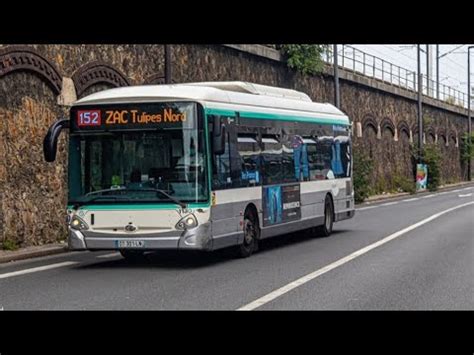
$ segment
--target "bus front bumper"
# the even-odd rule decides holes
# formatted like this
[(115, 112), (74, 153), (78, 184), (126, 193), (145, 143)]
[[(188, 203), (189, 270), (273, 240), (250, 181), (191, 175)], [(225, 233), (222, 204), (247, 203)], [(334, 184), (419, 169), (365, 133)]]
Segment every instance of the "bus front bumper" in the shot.
[(89, 231), (79, 231), (69, 228), (68, 246), (70, 250), (115, 250), (124, 249), (118, 247), (119, 241), (142, 241), (144, 246), (134, 250), (151, 250), (174, 249), (204, 250), (209, 251), (213, 249), (213, 242), (211, 234), (211, 225), (209, 222), (199, 225), (198, 227), (184, 231), (177, 231), (155, 234), (132, 234), (128, 235), (108, 233), (100, 233)]

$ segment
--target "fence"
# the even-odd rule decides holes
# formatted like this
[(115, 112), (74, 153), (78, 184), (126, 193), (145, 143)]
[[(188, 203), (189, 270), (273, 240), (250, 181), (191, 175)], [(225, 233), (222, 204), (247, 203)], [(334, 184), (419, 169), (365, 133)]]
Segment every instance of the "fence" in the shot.
[[(399, 87), (414, 92), (418, 92), (418, 83), (416, 71), (411, 71), (387, 61), (379, 57), (371, 55), (349, 45), (340, 45), (338, 48), (338, 66), (348, 71), (376, 79), (390, 85)], [(428, 79), (426, 75), (422, 75), (422, 94), (450, 104), (467, 108), (467, 94), (444, 84), (438, 83), (434, 80)], [(323, 53), (322, 58), (325, 62), (331, 65), (334, 63), (333, 46), (329, 45)], [(278, 50), (282, 46), (266, 44), (264, 45)]]

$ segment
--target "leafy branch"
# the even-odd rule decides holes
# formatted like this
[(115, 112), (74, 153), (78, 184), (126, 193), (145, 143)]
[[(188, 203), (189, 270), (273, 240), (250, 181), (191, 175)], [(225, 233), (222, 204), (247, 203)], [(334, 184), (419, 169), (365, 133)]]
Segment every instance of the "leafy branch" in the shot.
[(304, 44), (285, 44), (280, 47), (282, 53), (286, 56), (287, 65), (291, 68), (296, 70), (303, 74), (317, 74), (321, 72), (324, 66), (324, 63), (322, 59), (322, 53), (329, 47), (326, 45)]

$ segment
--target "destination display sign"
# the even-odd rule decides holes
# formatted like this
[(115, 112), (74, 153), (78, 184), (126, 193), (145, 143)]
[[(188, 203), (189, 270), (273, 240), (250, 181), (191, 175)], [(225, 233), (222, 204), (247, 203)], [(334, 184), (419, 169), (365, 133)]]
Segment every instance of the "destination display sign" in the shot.
[(76, 131), (106, 130), (148, 128), (176, 128), (183, 127), (192, 128), (193, 122), (194, 103), (155, 103), (153, 104), (117, 105), (108, 105), (85, 107), (79, 107), (71, 109), (71, 128)]

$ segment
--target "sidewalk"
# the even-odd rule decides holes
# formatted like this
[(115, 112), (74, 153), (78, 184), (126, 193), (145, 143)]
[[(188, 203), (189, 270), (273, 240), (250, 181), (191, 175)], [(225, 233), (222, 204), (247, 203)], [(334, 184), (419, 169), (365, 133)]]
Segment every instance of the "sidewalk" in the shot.
[[(13, 261), (49, 255), (68, 252), (67, 244), (63, 243), (57, 243), (55, 244), (51, 244), (40, 246), (25, 247), (14, 251), (8, 251), (0, 250), (0, 264)], [(411, 195), (408, 193), (404, 192), (402, 193), (388, 194), (371, 196), (362, 203), (355, 205), (359, 206), (385, 200), (395, 200)], [(470, 182), (464, 182), (441, 186), (438, 191), (448, 190), (471, 185), (474, 186), (474, 181)], [(432, 193), (429, 191), (418, 193), (411, 196), (421, 196)]]
[(408, 196), (421, 196), (442, 191), (453, 189), (470, 186), (474, 186), (474, 181), (469, 182), (462, 182), (453, 184), (443, 185), (439, 187), (437, 191), (432, 192), (428, 190), (423, 192), (416, 193), (411, 195), (407, 192), (397, 193), (390, 193), (378, 195), (374, 195), (369, 197), (363, 202), (355, 205), (359, 206), (385, 200), (394, 200)]
[(0, 264), (3, 263), (25, 259), (55, 254), (67, 252), (67, 244), (63, 243), (57, 243), (53, 244), (49, 244), (40, 246), (35, 246), (27, 247), (12, 251), (0, 250)]

